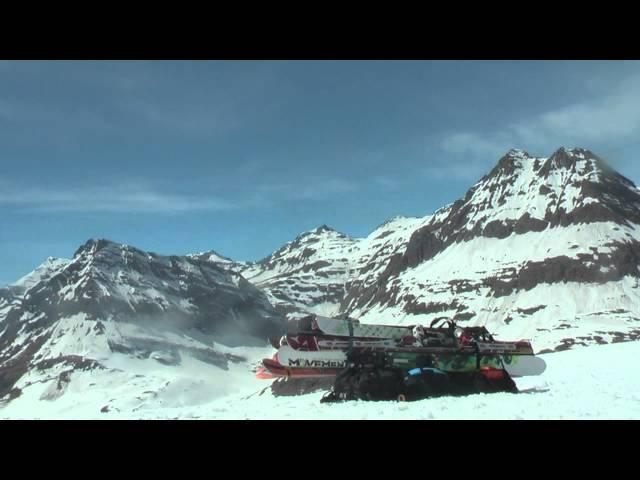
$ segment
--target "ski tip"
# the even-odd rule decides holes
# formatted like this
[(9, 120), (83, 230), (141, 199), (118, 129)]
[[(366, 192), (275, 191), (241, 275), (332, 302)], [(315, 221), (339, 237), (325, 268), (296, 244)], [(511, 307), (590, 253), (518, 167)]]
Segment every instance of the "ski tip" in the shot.
[(256, 371), (256, 375), (255, 375), (257, 379), (274, 379), (277, 377), (276, 376), (269, 372), (263, 367), (261, 367)]

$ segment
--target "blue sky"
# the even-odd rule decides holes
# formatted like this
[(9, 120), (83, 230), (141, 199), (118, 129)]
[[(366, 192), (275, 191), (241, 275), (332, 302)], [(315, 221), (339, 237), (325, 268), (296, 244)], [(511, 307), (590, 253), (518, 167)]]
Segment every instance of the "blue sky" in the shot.
[(76, 248), (90, 238), (107, 238), (164, 254), (181, 254), (212, 249), (238, 260), (258, 260), (304, 231), (325, 223), (351, 236), (363, 236), (394, 215), (423, 216), (458, 198), (512, 146), (544, 157), (563, 145), (589, 147), (634, 181), (640, 180), (640, 62), (437, 61), (119, 62), (1, 62), (0, 68), (0, 286), (29, 272), (48, 256), (71, 257)]

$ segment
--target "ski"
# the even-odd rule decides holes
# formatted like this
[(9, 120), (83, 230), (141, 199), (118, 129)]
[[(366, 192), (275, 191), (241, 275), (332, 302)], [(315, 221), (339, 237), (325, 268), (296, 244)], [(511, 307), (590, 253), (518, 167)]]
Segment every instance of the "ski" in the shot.
[(534, 355), (530, 342), (477, 342), (465, 345), (456, 345), (451, 347), (441, 346), (421, 346), (414, 344), (403, 345), (400, 340), (353, 337), (354, 338), (334, 336), (301, 334), (302, 335), (286, 335), (286, 344), (295, 350), (304, 351), (335, 350), (345, 350), (351, 347), (378, 349), (384, 350), (397, 349), (421, 353), (431, 353), (457, 351), (469, 354), (477, 353), (486, 354), (525, 355)]
[[(304, 334), (318, 337), (335, 337), (337, 346), (340, 337), (347, 338), (362, 342), (366, 339), (381, 339), (394, 340), (398, 342), (407, 342), (412, 336), (414, 326), (395, 326), (364, 324), (352, 319), (346, 320), (335, 319), (316, 315), (305, 319), (299, 326), (298, 334)], [(477, 344), (482, 353), (502, 353), (516, 355), (533, 355), (534, 351), (530, 343), (526, 341), (508, 342), (494, 340), (484, 327), (467, 327), (461, 329), (461, 341), (470, 342), (472, 338), (478, 338), (473, 343)], [(454, 336), (454, 325), (452, 321), (449, 328), (420, 327), (425, 336), (423, 340), (424, 346), (439, 345), (450, 347), (458, 347), (459, 343)], [(327, 341), (323, 347), (328, 348), (335, 348)], [(393, 343), (385, 343), (386, 347)]]
[[(396, 326), (365, 324), (361, 324), (358, 320), (350, 319), (346, 320), (336, 319), (315, 315), (305, 332), (314, 334), (321, 332), (328, 335), (344, 336), (365, 337), (400, 339), (411, 334), (413, 326)], [(299, 331), (303, 333), (306, 325), (301, 324)]]
[(315, 367), (311, 368), (297, 367), (289, 367), (281, 365), (279, 362), (269, 359), (263, 359), (263, 365), (266, 371), (274, 377), (285, 377), (306, 378), (329, 377), (335, 377), (340, 371), (344, 370), (344, 367), (338, 368), (319, 368)]

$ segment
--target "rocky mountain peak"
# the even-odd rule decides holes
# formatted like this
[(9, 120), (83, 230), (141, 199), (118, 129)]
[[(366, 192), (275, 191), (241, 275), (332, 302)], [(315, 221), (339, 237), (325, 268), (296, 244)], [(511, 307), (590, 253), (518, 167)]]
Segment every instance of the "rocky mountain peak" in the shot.
[(571, 148), (561, 147), (553, 153), (549, 158), (550, 164), (556, 168), (571, 168), (580, 160), (601, 160), (588, 149), (580, 148)]
[(522, 171), (524, 166), (529, 162), (534, 161), (535, 157), (531, 156), (528, 152), (518, 149), (511, 149), (499, 159), (497, 164), (485, 178), (489, 178), (504, 175), (513, 175)]
[(102, 239), (92, 238), (88, 240), (76, 250), (73, 256), (75, 258), (83, 254), (94, 254), (106, 247), (117, 247), (120, 245), (108, 239)]
[(550, 176), (561, 176), (569, 174), (576, 175), (592, 182), (601, 182), (605, 176), (615, 175), (620, 176), (598, 156), (589, 150), (584, 148), (571, 148), (561, 147), (547, 158), (537, 171), (538, 176), (548, 180)]
[(584, 158), (583, 154), (578, 155), (574, 154), (574, 151), (570, 149), (566, 149), (565, 147), (562, 147), (557, 150), (549, 157), (548, 161), (549, 165), (553, 168), (560, 168), (567, 169), (573, 167), (579, 158)]
[(235, 263), (231, 258), (224, 256), (212, 249), (207, 251), (188, 255), (188, 257), (193, 258), (200, 260), (205, 260), (216, 263)]
[(322, 224), (313, 231), (314, 233), (318, 234), (324, 232), (329, 232), (334, 231), (336, 230), (332, 228), (325, 224)]

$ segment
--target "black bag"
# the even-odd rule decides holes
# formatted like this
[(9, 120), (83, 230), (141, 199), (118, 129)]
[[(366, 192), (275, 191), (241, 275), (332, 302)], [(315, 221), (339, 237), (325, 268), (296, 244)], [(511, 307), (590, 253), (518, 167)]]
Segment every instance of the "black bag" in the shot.
[(449, 375), (444, 372), (429, 368), (430, 369), (422, 369), (421, 373), (416, 375), (407, 375), (404, 379), (404, 396), (401, 400), (416, 400), (424, 398), (443, 395), (450, 394), (452, 388)]
[(404, 376), (402, 370), (394, 368), (358, 367), (351, 367), (342, 371), (336, 378), (332, 391), (320, 401), (324, 402), (354, 400), (396, 400), (400, 394), (404, 392), (403, 380)]

